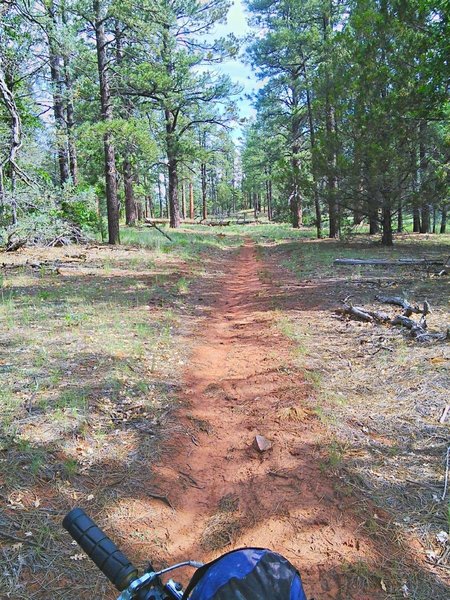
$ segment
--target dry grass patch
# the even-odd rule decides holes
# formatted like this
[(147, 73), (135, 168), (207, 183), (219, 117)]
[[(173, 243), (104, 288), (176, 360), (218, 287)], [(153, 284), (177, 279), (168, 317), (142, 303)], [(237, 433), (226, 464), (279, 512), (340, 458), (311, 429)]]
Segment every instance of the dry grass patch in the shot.
[[(27, 249), (3, 257), (0, 297), (0, 428), (0, 559), (4, 567), (0, 575), (0, 598), (57, 598), (72, 599), (116, 597), (97, 569), (84, 559), (60, 525), (65, 512), (77, 504), (83, 506), (109, 530), (110, 526), (105, 519), (110, 510), (144, 496), (147, 487), (159, 491), (152, 477), (152, 466), (160, 455), (161, 441), (173, 428), (170, 415), (177, 402), (176, 398), (188, 351), (187, 335), (202, 317), (190, 292), (190, 280), (204, 269), (185, 261), (195, 253), (196, 245), (184, 256), (147, 248), (107, 247)], [(140, 554), (120, 531), (118, 541), (124, 543), (133, 558)], [(206, 260), (214, 260), (214, 249)]]
[(239, 507), (239, 498), (235, 495), (230, 493), (223, 496), (220, 500), (217, 512), (209, 518), (201, 535), (201, 544), (204, 549), (208, 551), (218, 551), (233, 543), (243, 528), (243, 517), (238, 513)]

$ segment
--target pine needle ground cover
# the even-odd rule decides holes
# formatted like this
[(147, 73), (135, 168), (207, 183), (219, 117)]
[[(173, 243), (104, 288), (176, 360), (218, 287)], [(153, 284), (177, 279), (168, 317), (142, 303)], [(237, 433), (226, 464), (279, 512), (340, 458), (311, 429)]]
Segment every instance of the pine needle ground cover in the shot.
[[(385, 569), (367, 565), (352, 574), (357, 582), (376, 581), (386, 591), (386, 598), (402, 597), (402, 586), (408, 580), (406, 593), (421, 599), (433, 597), (443, 599), (448, 597), (449, 565), (448, 559), (449, 495), (444, 493), (450, 420), (440, 421), (449, 400), (450, 379), (449, 375), (450, 357), (448, 340), (435, 343), (420, 343), (410, 338), (402, 328), (355, 321), (337, 313), (345, 298), (356, 305), (376, 310), (381, 308), (376, 295), (402, 296), (413, 302), (429, 301), (433, 312), (427, 316), (430, 331), (444, 331), (448, 327), (450, 287), (448, 275), (441, 276), (423, 267), (345, 266), (332, 264), (335, 258), (441, 258), (445, 261), (449, 254), (450, 237), (406, 235), (399, 237), (393, 250), (387, 251), (371, 241), (369, 236), (357, 236), (349, 243), (327, 240), (317, 241), (307, 240), (268, 242), (260, 250), (269, 277), (277, 277), (278, 293), (274, 294), (273, 305), (279, 330), (291, 338), (299, 367), (313, 385), (314, 391), (309, 398), (310, 407), (329, 430), (328, 458), (323, 462), (323, 469), (332, 476), (337, 475), (336, 485), (340, 492), (355, 494), (360, 499), (361, 523), (375, 538), (394, 541), (398, 549), (394, 556), (384, 558)], [(382, 305), (382, 309), (394, 315), (398, 307)]]
[[(191, 282), (205, 277), (205, 265), (214, 262), (215, 253), (229, 241), (222, 238), (177, 233), (172, 243), (155, 231), (126, 230), (122, 235), (129, 244), (118, 248), (103, 246), (27, 249), (1, 256), (0, 323), (0, 501), (0, 598), (44, 598), (49, 592), (53, 598), (115, 598), (103, 576), (75, 546), (60, 525), (63, 515), (73, 506), (82, 504), (125, 549), (132, 543), (136, 558), (136, 547), (146, 541), (159, 548), (164, 541), (151, 538), (151, 529), (139, 519), (150, 510), (142, 496), (142, 484), (148, 489), (152, 465), (158, 458), (161, 445), (176, 425), (170, 419), (189, 351), (188, 337), (202, 317), (201, 299), (192, 299)], [(125, 534), (121, 536), (121, 525), (126, 523)]]

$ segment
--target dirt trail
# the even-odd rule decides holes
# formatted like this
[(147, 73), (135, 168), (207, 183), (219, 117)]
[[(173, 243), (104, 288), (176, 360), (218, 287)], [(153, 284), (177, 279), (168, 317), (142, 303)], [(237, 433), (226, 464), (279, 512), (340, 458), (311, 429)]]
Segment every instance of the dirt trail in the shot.
[[(228, 259), (223, 279), (211, 280), (204, 296), (209, 299), (209, 315), (202, 330), (184, 379), (184, 408), (179, 411), (182, 427), (173, 437), (155, 473), (155, 479), (169, 494), (175, 510), (161, 508), (152, 522), (155, 533), (167, 539), (163, 553), (172, 560), (183, 558), (207, 559), (221, 554), (228, 540), (233, 548), (245, 545), (267, 546), (281, 552), (301, 570), (308, 596), (323, 600), (336, 598), (375, 599), (379, 596), (374, 591), (367, 596), (359, 590), (350, 575), (358, 572), (360, 562), (377, 562), (377, 551), (359, 527), (365, 516), (356, 518), (351, 508), (352, 499), (343, 497), (337, 491), (337, 481), (327, 474), (319, 448), (327, 441), (323, 427), (301, 402), (311, 391), (309, 384), (290, 366), (292, 347), (273, 325), (270, 284), (261, 281), (257, 271), (261, 269), (253, 244), (247, 243), (238, 255)], [(261, 454), (251, 446), (256, 434), (261, 434), (273, 442), (273, 448)]]

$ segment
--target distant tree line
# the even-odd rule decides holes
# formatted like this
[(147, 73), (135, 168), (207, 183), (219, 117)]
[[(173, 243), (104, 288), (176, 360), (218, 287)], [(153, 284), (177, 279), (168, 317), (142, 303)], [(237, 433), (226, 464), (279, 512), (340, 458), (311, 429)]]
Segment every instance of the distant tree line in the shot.
[(449, 203), (449, 115), (450, 48), (449, 3), (443, 0), (246, 0), (252, 23), (263, 32), (248, 48), (248, 58), (262, 80), (263, 86), (256, 97), (257, 119), (246, 129), (243, 156), (243, 188), (247, 201), (259, 204), (262, 198), (275, 218), (289, 218), (295, 228), (306, 222), (315, 224), (318, 236), (338, 237), (345, 229), (366, 220), (371, 233), (381, 232), (383, 245), (392, 245), (394, 231), (403, 232), (406, 220), (411, 218), (414, 232), (445, 232)]
[(21, 226), (33, 229), (38, 221), (53, 222), (55, 217), (76, 220), (82, 225), (101, 226), (105, 215), (107, 226), (106, 236), (111, 245), (119, 242), (119, 221), (122, 215), (129, 226), (147, 216), (169, 218), (171, 227), (177, 227), (182, 217), (207, 216), (208, 211), (237, 208), (241, 196), (238, 183), (236, 150), (230, 136), (230, 124), (237, 118), (233, 98), (238, 90), (227, 77), (218, 73), (215, 64), (237, 53), (235, 38), (212, 40), (211, 29), (228, 13), (228, 0), (4, 0), (0, 5), (0, 227), (6, 232)]

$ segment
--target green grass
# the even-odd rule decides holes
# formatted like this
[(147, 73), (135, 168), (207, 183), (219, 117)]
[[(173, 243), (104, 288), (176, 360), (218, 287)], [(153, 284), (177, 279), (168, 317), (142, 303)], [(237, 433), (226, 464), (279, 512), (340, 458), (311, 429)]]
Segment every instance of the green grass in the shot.
[(206, 251), (228, 247), (236, 247), (243, 243), (243, 238), (237, 231), (233, 231), (228, 227), (210, 227), (198, 225), (183, 225), (182, 230), (172, 230), (165, 226), (160, 226), (170, 237), (172, 241), (168, 240), (159, 232), (153, 228), (121, 228), (121, 242), (128, 245), (152, 250), (156, 256), (165, 255), (175, 255), (179, 258), (196, 262), (201, 260), (201, 255)]
[(450, 249), (450, 235), (426, 235), (418, 239), (405, 235), (399, 236), (392, 248), (387, 248), (380, 245), (378, 236), (361, 235), (349, 241), (325, 239), (320, 241), (314, 240), (314, 232), (310, 230), (299, 230), (295, 242), (287, 236), (277, 240), (274, 235), (270, 240), (278, 242), (275, 247), (266, 246), (263, 250), (263, 255), (275, 258), (281, 266), (295, 273), (299, 279), (304, 279), (318, 277), (332, 277), (343, 274), (350, 279), (357, 279), (363, 275), (369, 273), (375, 274), (379, 273), (379, 267), (355, 266), (335, 266), (333, 261), (337, 258), (357, 258), (364, 259), (373, 258), (392, 259), (416, 257), (423, 258), (437, 256), (441, 258), (448, 256)]
[(73, 389), (68, 389), (61, 392), (55, 404), (55, 407), (62, 410), (66, 409), (70, 410), (74, 414), (87, 414), (89, 406), (88, 397), (86, 390), (75, 388)]

